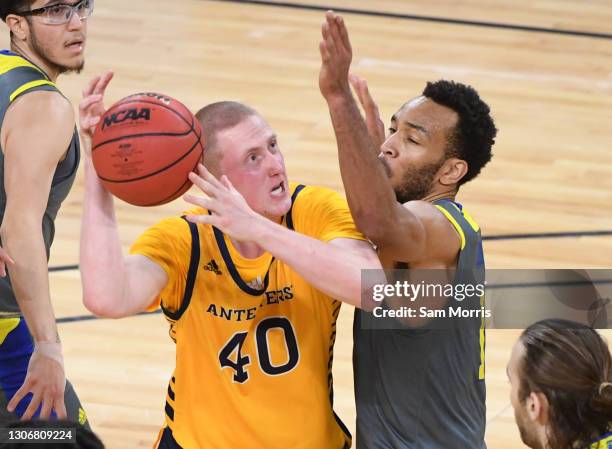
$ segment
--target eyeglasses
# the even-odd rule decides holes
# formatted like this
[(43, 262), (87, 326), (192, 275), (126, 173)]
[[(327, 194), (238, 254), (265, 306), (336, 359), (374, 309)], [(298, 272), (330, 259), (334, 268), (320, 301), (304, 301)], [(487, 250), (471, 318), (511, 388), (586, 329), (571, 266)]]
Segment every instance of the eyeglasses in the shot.
[(15, 14), (26, 16), (40, 16), (43, 23), (51, 25), (59, 25), (69, 23), (75, 12), (81, 20), (85, 20), (92, 15), (94, 7), (94, 0), (82, 0), (75, 4), (71, 4), (59, 3), (28, 11), (20, 12)]

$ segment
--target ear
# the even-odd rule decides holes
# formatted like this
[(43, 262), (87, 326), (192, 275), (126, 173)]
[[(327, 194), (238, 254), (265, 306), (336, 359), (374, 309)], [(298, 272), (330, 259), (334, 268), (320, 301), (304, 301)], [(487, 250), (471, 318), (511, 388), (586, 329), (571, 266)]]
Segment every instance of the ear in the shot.
[(548, 421), (549, 402), (545, 395), (542, 393), (531, 392), (529, 396), (526, 398), (525, 403), (526, 413), (530, 421), (539, 423), (543, 425), (547, 423)]
[(6, 18), (6, 24), (15, 37), (21, 41), (25, 41), (29, 34), (29, 24), (26, 18), (15, 14), (9, 14)]
[(457, 158), (449, 158), (443, 164), (439, 171), (439, 181), (442, 185), (449, 186), (458, 184), (461, 179), (465, 176), (468, 170), (467, 162), (461, 159)]

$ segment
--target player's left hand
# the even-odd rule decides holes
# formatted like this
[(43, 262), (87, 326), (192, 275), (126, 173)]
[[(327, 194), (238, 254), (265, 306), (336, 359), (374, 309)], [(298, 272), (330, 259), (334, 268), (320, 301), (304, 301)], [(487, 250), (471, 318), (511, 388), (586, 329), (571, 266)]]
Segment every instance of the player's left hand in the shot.
[(210, 224), (236, 240), (243, 241), (255, 241), (258, 230), (266, 219), (252, 210), (242, 195), (233, 186), (225, 174), (219, 180), (206, 169), (203, 164), (198, 164), (198, 173), (190, 172), (189, 179), (204, 193), (204, 197), (187, 194), (183, 197), (185, 201), (208, 210), (213, 214), (187, 215), (186, 219), (193, 223)]
[(385, 140), (385, 127), (380, 115), (379, 109), (370, 92), (368, 86), (367, 81), (355, 74), (349, 74), (350, 83), (357, 95), (365, 114), (365, 120), (368, 132), (372, 141), (378, 150), (380, 149)]
[(79, 115), (80, 133), (84, 144), (86, 155), (90, 152), (90, 145), (96, 126), (100, 120), (105, 111), (104, 100), (104, 95), (107, 87), (113, 77), (113, 72), (109, 70), (102, 75), (98, 75), (90, 81), (83, 91), (83, 98), (79, 105)]
[(325, 21), (322, 25), (322, 35), (323, 39), (319, 45), (322, 62), (319, 78), (319, 84), (320, 90), (325, 99), (329, 101), (335, 97), (340, 96), (351, 95), (348, 76), (352, 58), (352, 49), (346, 26), (342, 17), (329, 10), (325, 17)]

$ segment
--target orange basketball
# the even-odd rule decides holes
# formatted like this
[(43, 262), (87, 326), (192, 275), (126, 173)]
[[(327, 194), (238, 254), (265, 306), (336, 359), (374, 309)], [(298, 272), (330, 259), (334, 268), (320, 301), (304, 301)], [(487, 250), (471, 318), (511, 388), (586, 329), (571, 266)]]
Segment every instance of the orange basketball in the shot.
[(187, 175), (195, 169), (203, 154), (202, 132), (198, 122), (190, 111), (180, 102), (167, 96), (154, 93), (140, 93), (122, 99), (107, 110), (98, 124), (94, 133), (92, 145), (92, 158), (95, 169), (105, 188), (118, 198), (137, 206), (152, 206), (164, 204), (177, 198), (189, 189), (191, 185)]

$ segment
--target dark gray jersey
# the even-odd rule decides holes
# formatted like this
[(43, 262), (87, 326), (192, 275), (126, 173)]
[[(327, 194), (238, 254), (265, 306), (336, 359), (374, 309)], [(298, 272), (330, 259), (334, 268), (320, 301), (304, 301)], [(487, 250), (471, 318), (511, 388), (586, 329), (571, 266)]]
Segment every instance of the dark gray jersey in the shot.
[[(50, 81), (43, 72), (34, 65), (20, 56), (5, 50), (0, 52), (0, 128), (10, 104), (17, 98), (33, 91), (43, 90), (60, 92), (54, 84)], [(53, 178), (48, 201), (41, 225), (48, 259), (55, 232), (54, 221), (61, 205), (68, 194), (74, 181), (79, 163), (79, 137), (75, 126), (75, 131), (64, 160), (58, 164)], [(19, 309), (11, 286), (9, 277), (0, 278), (0, 316), (19, 315)], [(0, 222), (3, 220), (6, 206), (6, 194), (4, 186), (4, 175), (5, 171), (4, 152), (0, 150)], [(32, 120), (37, 121), (46, 119), (38, 115), (36, 111), (32, 111)]]
[[(357, 449), (453, 449), (460, 448), (481, 449), (486, 447), (484, 441), (485, 421), (484, 342), (483, 318), (455, 320), (448, 329), (370, 329), (361, 327), (363, 323), (372, 319), (372, 315), (357, 309), (354, 322), (354, 349), (353, 356), (357, 413)], [(442, 200), (435, 203), (462, 235), (462, 247), (458, 261), (457, 273), (473, 272), (484, 282), (484, 262), (480, 230), (459, 204), (448, 200)]]

